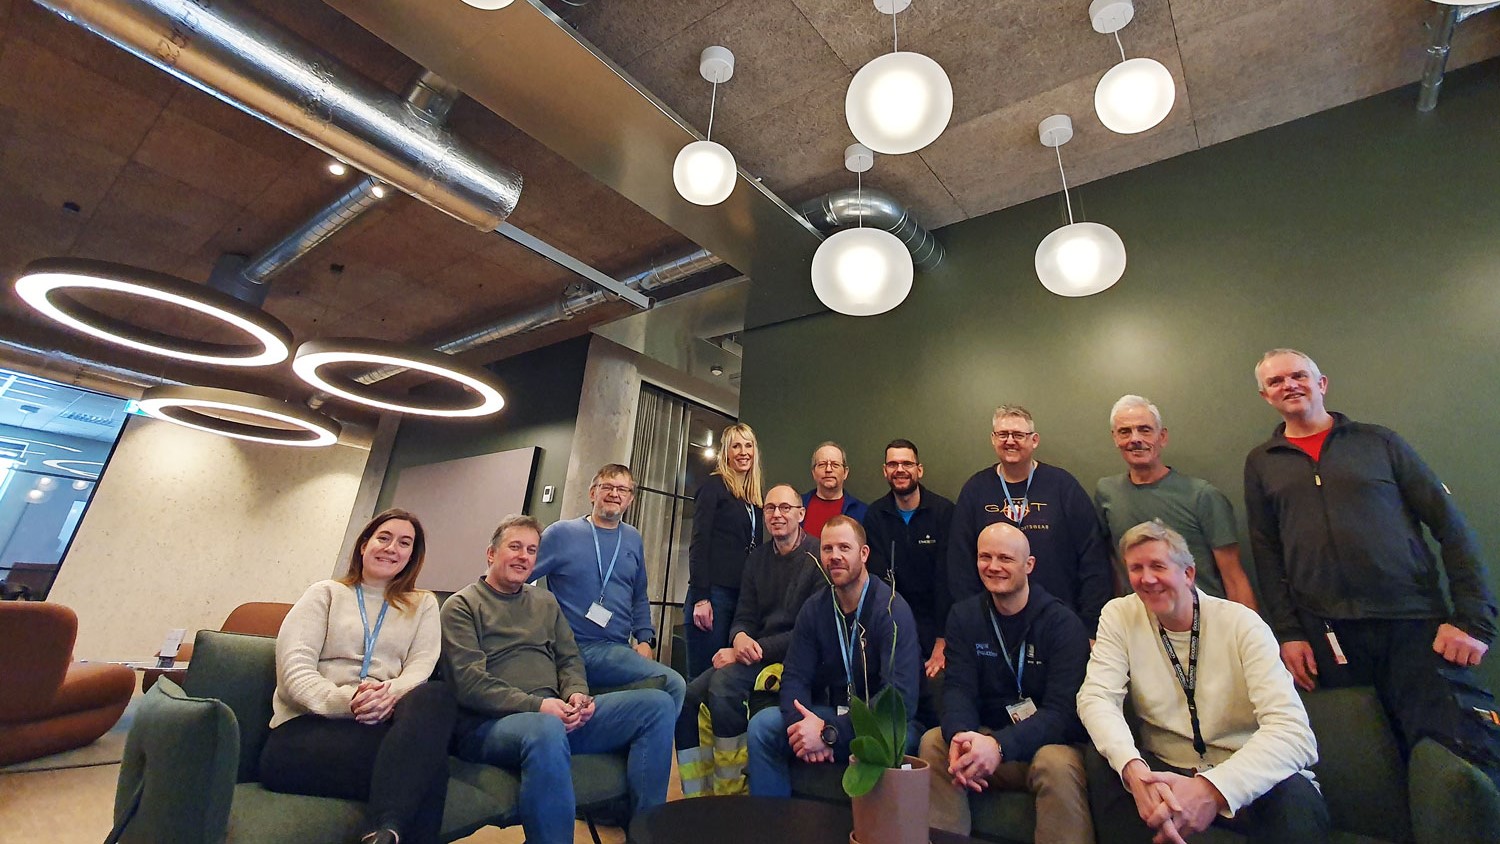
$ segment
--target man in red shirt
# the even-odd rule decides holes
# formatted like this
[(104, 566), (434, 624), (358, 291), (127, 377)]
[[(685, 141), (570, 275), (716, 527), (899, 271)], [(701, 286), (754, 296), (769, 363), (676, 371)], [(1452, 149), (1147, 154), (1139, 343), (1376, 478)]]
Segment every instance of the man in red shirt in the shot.
[(841, 446), (832, 441), (825, 441), (816, 448), (812, 457), (812, 475), (816, 486), (801, 496), (806, 509), (803, 527), (809, 536), (820, 536), (823, 525), (835, 515), (847, 515), (857, 521), (862, 522), (868, 508), (866, 504), (844, 490), (844, 484), (848, 476), (849, 468), (845, 453)]

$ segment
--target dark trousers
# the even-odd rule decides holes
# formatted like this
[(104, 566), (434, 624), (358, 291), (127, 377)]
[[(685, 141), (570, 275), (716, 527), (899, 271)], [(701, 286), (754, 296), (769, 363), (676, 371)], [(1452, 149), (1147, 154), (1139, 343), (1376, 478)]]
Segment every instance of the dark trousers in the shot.
[(1328, 687), (1373, 686), (1396, 733), (1404, 758), (1422, 738), (1431, 738), (1478, 767), (1500, 787), (1500, 727), (1476, 713), (1473, 709), (1496, 710), (1496, 702), (1472, 668), (1456, 666), (1431, 649), (1440, 620), (1334, 620), (1329, 622), (1349, 663), (1337, 665), (1322, 622), (1306, 617), (1301, 622), (1314, 651), (1319, 671), (1318, 684)]
[(369, 829), (390, 828), (398, 832), (404, 844), (438, 844), (448, 781), (448, 750), (457, 706), (446, 684), (428, 681), (410, 691), (397, 703), (390, 718), (381, 724), (365, 725), (350, 719), (334, 719), (305, 714), (280, 725), (269, 732), (260, 760), (261, 783), (271, 791), (365, 801)]
[(748, 725), (747, 703), (756, 678), (766, 665), (762, 661), (749, 665), (732, 663), (721, 668), (712, 668), (700, 674), (688, 685), (684, 703), (678, 716), (675, 731), (676, 746), (680, 750), (699, 746), (698, 717), (700, 704), (708, 704), (714, 736), (727, 738), (745, 735)]
[[(684, 636), (686, 651), (686, 676), (695, 678), (712, 667), (712, 659), (715, 653), (729, 644), (729, 633), (738, 600), (739, 589), (713, 585), (701, 593), (690, 589), (684, 605)], [(693, 622), (693, 607), (697, 600), (709, 600), (713, 610), (713, 623), (709, 631), (700, 630)]]
[[(1329, 841), (1330, 821), (1326, 804), (1316, 786), (1302, 774), (1296, 772), (1238, 811), (1234, 818), (1216, 817), (1214, 824), (1244, 835), (1254, 844), (1318, 844)], [(1152, 841), (1153, 832), (1140, 817), (1132, 795), (1106, 760), (1091, 747), (1085, 754), (1091, 813), (1100, 844), (1147, 844)], [(1192, 772), (1167, 766), (1151, 754), (1142, 750), (1142, 759), (1153, 771), (1170, 771), (1191, 777)]]

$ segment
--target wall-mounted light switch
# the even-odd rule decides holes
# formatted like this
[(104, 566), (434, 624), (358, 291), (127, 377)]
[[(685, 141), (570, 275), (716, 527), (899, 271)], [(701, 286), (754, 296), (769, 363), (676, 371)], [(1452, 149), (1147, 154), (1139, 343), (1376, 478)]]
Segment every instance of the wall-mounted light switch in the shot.
[(554, 499), (555, 489), (554, 485), (545, 485), (543, 489), (542, 500), (543, 503), (552, 503)]

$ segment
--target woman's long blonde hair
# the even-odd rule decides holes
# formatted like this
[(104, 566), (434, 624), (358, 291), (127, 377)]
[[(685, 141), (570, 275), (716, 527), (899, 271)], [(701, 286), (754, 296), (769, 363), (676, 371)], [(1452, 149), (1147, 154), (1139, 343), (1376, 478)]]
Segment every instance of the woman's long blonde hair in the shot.
[[(764, 503), (762, 488), (763, 481), (760, 450), (753, 430), (745, 423), (735, 423), (725, 428), (721, 435), (717, 457), (717, 467), (714, 473), (720, 477), (731, 494), (742, 501), (761, 507)], [(747, 441), (756, 447), (751, 469), (743, 475), (736, 472), (729, 464), (729, 442), (732, 435)]]

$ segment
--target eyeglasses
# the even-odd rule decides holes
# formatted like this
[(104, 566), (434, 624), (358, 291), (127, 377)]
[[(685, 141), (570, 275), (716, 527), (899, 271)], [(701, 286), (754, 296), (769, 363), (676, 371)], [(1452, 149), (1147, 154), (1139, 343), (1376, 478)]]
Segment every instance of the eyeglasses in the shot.
[(1035, 431), (992, 431), (992, 437), (997, 440), (1002, 442), (1007, 441), (1014, 441), (1019, 442), (1034, 435)]
[(844, 467), (844, 463), (836, 461), (821, 461), (813, 464), (813, 468), (817, 470), (836, 470)]
[(889, 470), (896, 471), (900, 470), (911, 471), (915, 469), (919, 464), (911, 461), (888, 461), (884, 463), (884, 467)]
[(616, 493), (627, 496), (633, 495), (635, 489), (631, 486), (626, 486), (610, 484), (604, 484), (596, 484), (594, 488), (604, 494)]
[(777, 513), (784, 515), (789, 515), (797, 510), (802, 509), (802, 505), (782, 503), (784, 504), (768, 504), (764, 505), (764, 512), (768, 515), (773, 515)]

